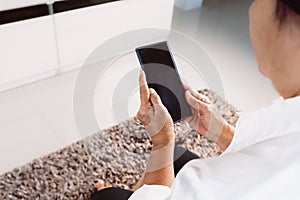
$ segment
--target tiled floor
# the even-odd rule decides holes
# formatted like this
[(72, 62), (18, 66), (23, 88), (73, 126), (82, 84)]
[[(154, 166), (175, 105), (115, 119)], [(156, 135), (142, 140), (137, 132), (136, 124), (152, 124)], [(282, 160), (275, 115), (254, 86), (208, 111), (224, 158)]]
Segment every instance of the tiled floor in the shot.
[[(77, 132), (74, 120), (73, 107), (73, 92), (78, 70), (63, 75), (38, 82), (0, 94), (0, 174), (37, 157), (46, 154), (77, 140), (81, 137)], [(225, 96), (230, 102), (247, 111), (256, 109), (269, 103), (278, 97), (268, 80), (261, 76), (257, 68), (248, 33), (248, 8), (252, 0), (209, 0), (204, 2), (203, 8), (186, 12), (175, 9), (172, 28), (188, 35), (194, 39), (206, 49), (213, 60), (222, 78), (225, 90)], [(95, 114), (100, 127), (105, 128), (124, 118), (124, 115), (116, 119), (111, 107), (111, 89), (117, 85), (118, 81), (104, 88), (99, 85), (95, 96)], [(114, 75), (116, 81), (121, 75), (139, 67), (136, 59), (132, 53), (116, 61), (113, 66), (122, 65), (123, 72)], [(136, 88), (130, 95), (127, 103), (129, 115), (133, 115), (138, 107), (138, 94)], [(112, 82), (108, 73), (101, 81)], [(199, 83), (193, 82), (192, 85), (202, 86), (201, 81)], [(138, 80), (134, 80), (132, 84), (136, 87)], [(178, 59), (179, 69), (183, 60)], [(186, 79), (188, 73), (182, 69)]]
[(0, 173), (4, 172), (14, 167), (27, 162), (36, 157), (44, 155), (77, 140), (78, 136), (76, 132), (73, 119), (72, 104), (72, 97), (73, 85), (76, 76), (76, 72), (72, 72), (59, 77), (53, 78), (38, 82), (0, 94), (0, 145)]

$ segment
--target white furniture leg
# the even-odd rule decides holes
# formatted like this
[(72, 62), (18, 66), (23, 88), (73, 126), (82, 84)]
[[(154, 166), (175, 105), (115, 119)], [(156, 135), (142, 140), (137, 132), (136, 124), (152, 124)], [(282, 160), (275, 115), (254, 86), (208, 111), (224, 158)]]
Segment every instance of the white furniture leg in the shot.
[(175, 0), (175, 6), (180, 9), (185, 11), (194, 9), (199, 8), (202, 6), (203, 0)]

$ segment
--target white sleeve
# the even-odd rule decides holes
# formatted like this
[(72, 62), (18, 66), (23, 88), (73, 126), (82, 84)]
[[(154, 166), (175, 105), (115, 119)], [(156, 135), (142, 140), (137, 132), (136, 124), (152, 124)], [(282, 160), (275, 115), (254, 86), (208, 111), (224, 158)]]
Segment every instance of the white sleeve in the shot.
[(170, 194), (171, 190), (169, 187), (158, 185), (144, 185), (136, 191), (130, 196), (129, 200), (151, 200), (155, 199), (156, 200), (166, 200)]
[(279, 101), (269, 106), (254, 112), (244, 113), (239, 113), (240, 117), (237, 124), (232, 142), (223, 154), (230, 152), (237, 152), (243, 149), (252, 145), (266, 140), (284, 135), (290, 132), (293, 132), (300, 129), (298, 128), (300, 127), (299, 123), (295, 123), (295, 120), (290, 120), (291, 117), (294, 117), (300, 115), (294, 105), (290, 102), (283, 101)]

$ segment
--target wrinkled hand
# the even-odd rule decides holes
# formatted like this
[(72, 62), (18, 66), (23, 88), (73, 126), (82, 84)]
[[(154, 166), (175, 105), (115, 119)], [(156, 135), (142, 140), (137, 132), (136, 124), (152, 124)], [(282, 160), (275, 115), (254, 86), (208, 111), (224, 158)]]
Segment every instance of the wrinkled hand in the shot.
[(141, 104), (138, 112), (137, 117), (145, 127), (146, 131), (150, 134), (153, 144), (153, 148), (160, 148), (172, 142), (175, 138), (174, 133), (174, 125), (171, 117), (166, 108), (162, 103), (160, 98), (153, 88), (149, 89), (146, 80), (144, 72), (141, 70), (139, 78), (140, 90), (140, 98)]
[(184, 83), (184, 87), (186, 90), (186, 94), (185, 92), (186, 99), (192, 110), (193, 116), (185, 120), (187, 122), (199, 133), (203, 136), (209, 139), (214, 142), (218, 142), (218, 141), (221, 136), (223, 130), (224, 132), (224, 126), (225, 128), (230, 125), (225, 121), (219, 113), (215, 106), (211, 104), (210, 100), (205, 96), (190, 88), (186, 85)]

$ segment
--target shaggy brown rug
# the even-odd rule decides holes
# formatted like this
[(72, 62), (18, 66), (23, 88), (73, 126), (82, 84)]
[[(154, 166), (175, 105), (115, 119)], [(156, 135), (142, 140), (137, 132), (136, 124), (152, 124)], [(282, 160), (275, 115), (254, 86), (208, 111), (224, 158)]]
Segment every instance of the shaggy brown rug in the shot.
[[(109, 181), (115, 186), (126, 188), (131, 188), (136, 182), (145, 169), (151, 146), (151, 142), (143, 127), (135, 117), (124, 122), (105, 130), (103, 130), (85, 139), (77, 142), (58, 151), (37, 159), (25, 165), (0, 176), (0, 199), (47, 199), (86, 200), (91, 198), (91, 194), (96, 191), (96, 183), (99, 178)], [(187, 125), (175, 124), (176, 144), (184, 147), (197, 154), (202, 158), (221, 155), (219, 147), (215, 144), (202, 137)], [(199, 91), (208, 96), (217, 107), (226, 121), (233, 125), (237, 122), (236, 108), (232, 106), (215, 94), (207, 90)]]

